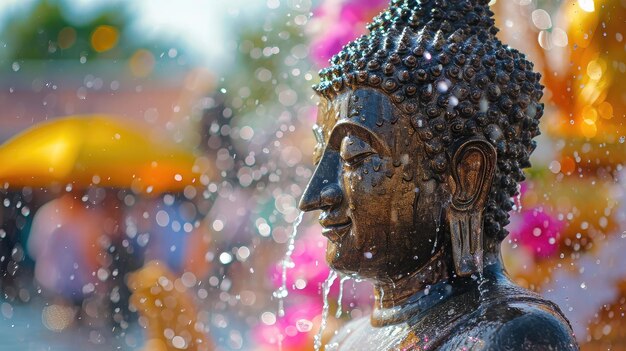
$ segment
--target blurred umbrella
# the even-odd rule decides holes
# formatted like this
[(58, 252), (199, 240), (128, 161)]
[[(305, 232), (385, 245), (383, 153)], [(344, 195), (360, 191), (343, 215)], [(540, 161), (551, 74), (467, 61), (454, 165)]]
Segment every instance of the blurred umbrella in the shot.
[(200, 170), (191, 151), (151, 135), (148, 131), (132, 126), (117, 117), (94, 115), (92, 116), (70, 116), (39, 124), (21, 133), (0, 146), (0, 182), (8, 182), (11, 187), (31, 186), (40, 187), (70, 184), (74, 187), (100, 186), (130, 188), (136, 192), (154, 192), (182, 190), (185, 186), (197, 183)]

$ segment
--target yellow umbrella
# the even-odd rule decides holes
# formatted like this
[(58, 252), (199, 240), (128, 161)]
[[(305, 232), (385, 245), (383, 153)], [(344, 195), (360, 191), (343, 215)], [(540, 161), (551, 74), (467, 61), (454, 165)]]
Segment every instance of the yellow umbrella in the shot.
[(102, 186), (130, 188), (137, 192), (153, 193), (180, 190), (189, 185), (199, 183), (199, 168), (191, 151), (185, 149), (171, 142), (153, 137), (145, 130), (130, 125), (121, 119), (109, 116), (93, 115), (91, 116), (70, 116), (38, 124), (17, 135), (0, 146), (0, 183), (8, 183), (10, 187), (21, 187), (25, 186), (42, 187), (70, 184), (74, 187)]

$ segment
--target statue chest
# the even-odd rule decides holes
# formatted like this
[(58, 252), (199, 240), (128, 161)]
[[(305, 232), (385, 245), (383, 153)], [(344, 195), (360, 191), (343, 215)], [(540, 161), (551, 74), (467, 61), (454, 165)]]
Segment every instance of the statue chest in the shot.
[[(466, 331), (459, 334), (459, 329), (464, 330), (463, 326), (467, 321), (463, 317), (472, 313), (472, 306), (457, 304), (452, 301), (423, 316), (416, 316), (404, 322), (381, 327), (376, 327), (371, 325), (369, 318), (364, 318), (351, 323), (341, 329), (326, 347), (327, 351), (360, 350), (385, 351), (390, 350), (441, 350), (446, 348), (441, 346), (461, 338), (468, 350), (482, 350), (488, 343), (479, 335), (472, 335)], [(484, 332), (488, 329), (482, 328), (480, 330)]]
[[(483, 299), (471, 293), (457, 296), (424, 310), (407, 309), (404, 313), (405, 318), (381, 327), (373, 326), (368, 318), (359, 319), (343, 327), (327, 346), (326, 350), (338, 351), (347, 350), (368, 350), (377, 351), (400, 350), (436, 350), (441, 351), (464, 350), (469, 351), (510, 349), (509, 344), (515, 345), (513, 349), (518, 350), (553, 349), (563, 350), (576, 349), (571, 330), (561, 313), (550, 303), (533, 295), (493, 289), (491, 298)], [(527, 327), (523, 323), (528, 320), (542, 322), (549, 334), (553, 335), (553, 340), (542, 341), (544, 327)], [(543, 347), (546, 345), (561, 345), (555, 348)], [(527, 332), (536, 336), (526, 338)]]

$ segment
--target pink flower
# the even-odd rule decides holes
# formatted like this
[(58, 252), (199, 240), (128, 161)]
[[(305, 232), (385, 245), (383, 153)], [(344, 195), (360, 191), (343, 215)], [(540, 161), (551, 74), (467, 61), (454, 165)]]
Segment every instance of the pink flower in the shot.
[(327, 0), (314, 11), (314, 22), (317, 29), (313, 29), (314, 35), (312, 46), (312, 58), (318, 66), (325, 66), (330, 58), (341, 50), (342, 47), (366, 32), (365, 24), (384, 9), (389, 0), (348, 0), (342, 1), (332, 0)]
[(560, 232), (565, 224), (544, 211), (541, 207), (522, 212), (519, 225), (511, 232), (511, 238), (533, 253), (536, 259), (540, 259), (549, 257), (556, 253), (559, 247), (558, 240)]
[(389, 0), (347, 0), (341, 11), (341, 20), (345, 23), (349, 23), (368, 22), (373, 19), (373, 17), (380, 13), (389, 4)]
[(277, 317), (274, 325), (259, 324), (253, 329), (252, 334), (260, 349), (277, 350), (279, 344), (283, 350), (305, 350), (310, 348), (313, 344), (313, 335), (317, 332), (319, 325), (314, 325), (314, 321), (322, 312), (322, 308), (321, 299), (309, 299), (300, 304), (289, 307), (285, 309), (285, 316), (281, 317)]
[[(329, 274), (330, 270), (325, 261), (326, 240), (320, 233), (318, 227), (309, 227), (296, 242), (292, 258), (295, 267), (287, 269), (287, 286), (290, 296), (297, 295), (320, 296), (321, 286)], [(279, 261), (271, 270), (271, 278), (273, 283), (276, 288), (280, 287), (282, 283), (282, 266)], [(338, 289), (334, 288), (333, 292)]]

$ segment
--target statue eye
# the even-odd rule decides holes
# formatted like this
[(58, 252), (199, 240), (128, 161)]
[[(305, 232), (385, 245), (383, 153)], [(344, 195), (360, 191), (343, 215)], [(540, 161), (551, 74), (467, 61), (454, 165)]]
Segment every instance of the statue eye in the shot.
[(322, 128), (318, 125), (316, 124), (313, 128), (313, 132), (317, 143), (316, 144), (314, 151), (313, 159), (314, 165), (320, 164), (319, 163), (322, 157), (325, 146), (325, 142), (323, 136), (323, 132)]
[(345, 162), (347, 166), (351, 167), (355, 167), (359, 165), (364, 161), (370, 156), (376, 153), (372, 152), (367, 152), (369, 153), (365, 153), (357, 155), (349, 159), (344, 159)]
[(376, 153), (374, 149), (366, 142), (356, 137), (352, 136), (346, 136), (342, 141), (340, 151), (340, 156), (347, 166), (352, 167), (357, 166), (370, 156)]

